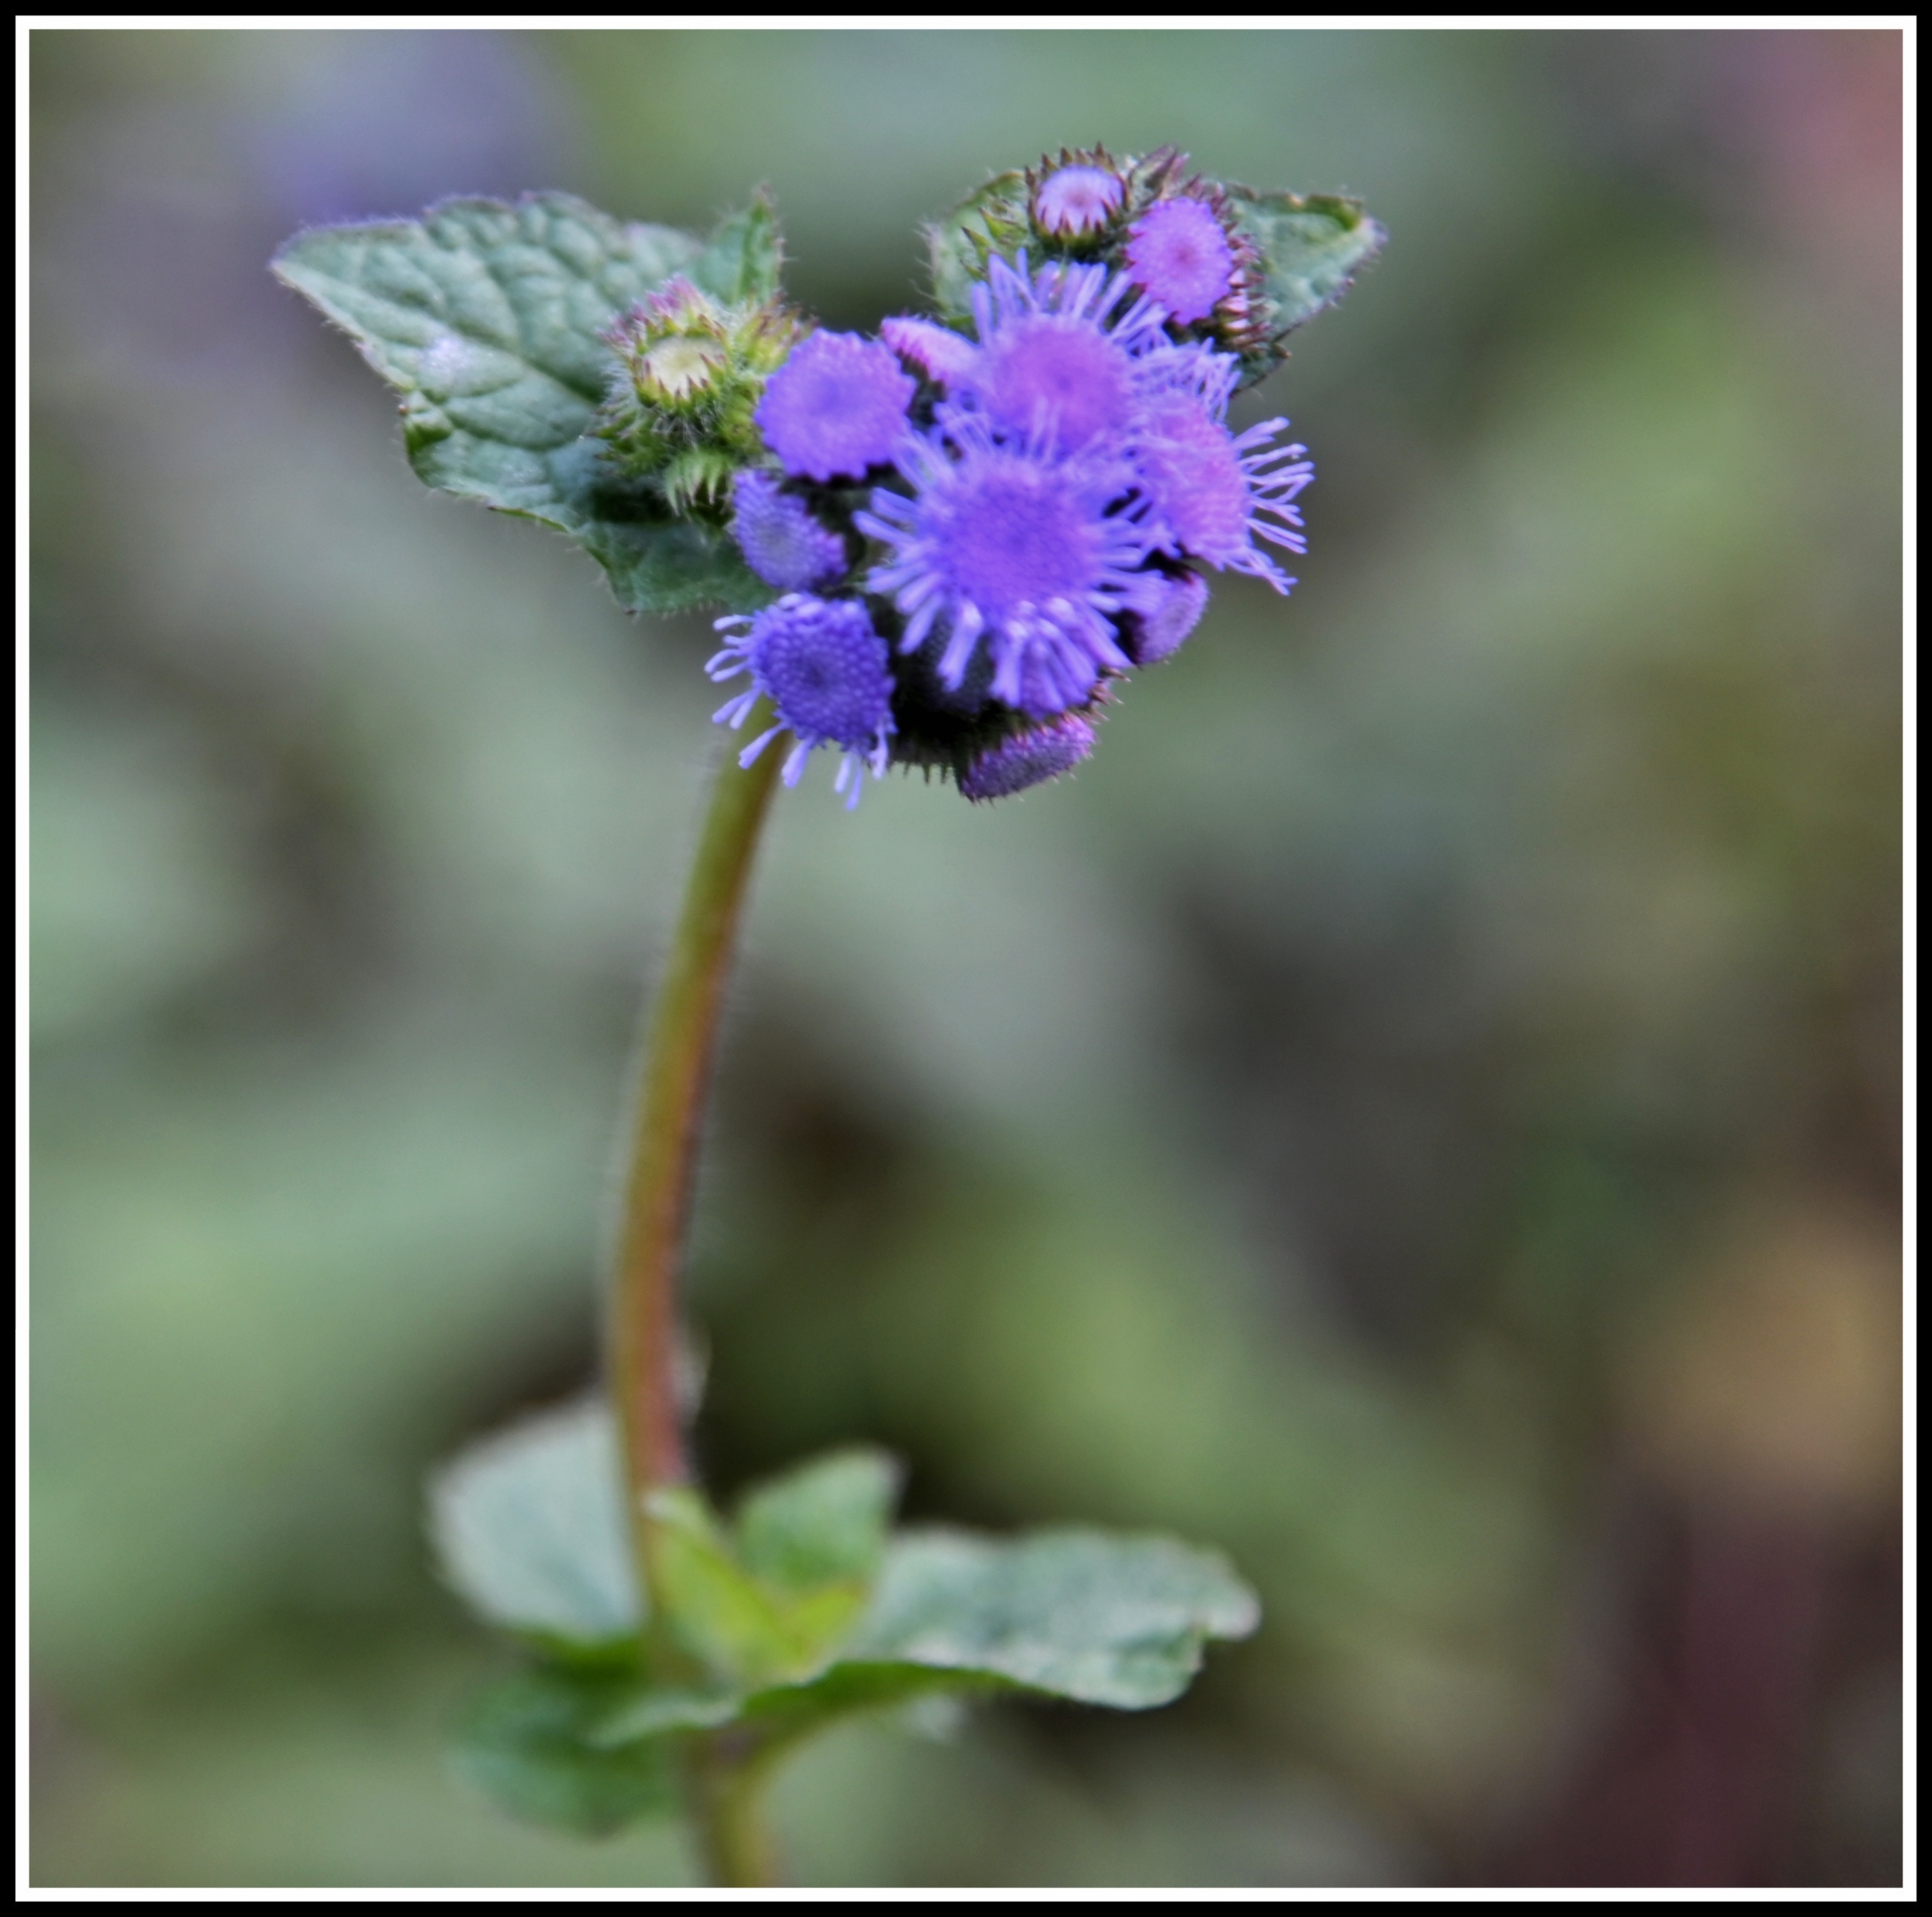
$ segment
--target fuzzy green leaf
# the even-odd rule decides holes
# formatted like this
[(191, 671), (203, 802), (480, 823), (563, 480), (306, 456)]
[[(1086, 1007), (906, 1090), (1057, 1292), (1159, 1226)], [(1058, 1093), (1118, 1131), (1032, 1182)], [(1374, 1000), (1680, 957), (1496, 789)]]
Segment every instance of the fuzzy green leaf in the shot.
[[(793, 1741), (840, 1717), (937, 1695), (1034, 1694), (1122, 1709), (1154, 1708), (1180, 1696), (1199, 1669), (1208, 1641), (1244, 1637), (1259, 1621), (1255, 1595), (1218, 1555), (1161, 1537), (1124, 1537), (1066, 1528), (1004, 1541), (948, 1530), (904, 1533), (892, 1542), (871, 1603), (825, 1668), (799, 1682), (769, 1684), (742, 1696), (737, 1718), (769, 1744)], [(635, 1732), (648, 1721), (640, 1705), (611, 1726)]]
[(603, 398), (612, 356), (599, 336), (615, 317), (674, 272), (704, 270), (744, 282), (777, 265), (776, 228), (763, 202), (723, 228), (710, 248), (674, 228), (619, 222), (566, 193), (530, 193), (514, 202), (465, 198), (440, 202), (420, 218), (316, 228), (297, 235), (275, 256), (273, 272), (348, 332), (367, 360), (402, 397), (406, 450), (424, 483), (550, 525), (577, 540), (608, 570), (618, 598), (635, 611), (672, 611), (709, 603), (757, 604), (769, 597), (725, 536), (675, 518), (654, 494), (614, 482), (585, 434)]
[(759, 303), (776, 297), (779, 289), (782, 250), (775, 211), (767, 193), (761, 188), (745, 211), (722, 221), (700, 256), (688, 268), (688, 276), (703, 290), (727, 306)]
[(1247, 188), (1230, 188), (1228, 203), (1260, 251), (1268, 302), (1268, 327), (1273, 361), (1282, 357), (1281, 343), (1287, 334), (1341, 297), (1360, 268), (1380, 250), (1386, 238), (1382, 227), (1366, 216), (1359, 201), (1337, 196), (1256, 193)]
[(958, 323), (971, 318), (971, 288), (983, 278), (990, 252), (1004, 251), (1024, 242), (1027, 195), (1024, 174), (1009, 170), (994, 177), (939, 221), (927, 225), (927, 238), (934, 304), (942, 316)]
[(869, 1582), (882, 1561), (902, 1472), (888, 1454), (872, 1448), (856, 1448), (819, 1458), (755, 1489), (743, 1502), (736, 1522), (739, 1554), (748, 1571), (769, 1585), (793, 1592), (842, 1581)]
[(587, 1740), (598, 1748), (607, 1748), (675, 1732), (718, 1728), (733, 1723), (743, 1714), (744, 1692), (727, 1687), (693, 1689), (635, 1687), (586, 1729)]
[(458, 1772), (518, 1818), (590, 1835), (607, 1834), (645, 1817), (673, 1812), (678, 1802), (672, 1750), (665, 1740), (635, 1740), (612, 1747), (593, 1741), (593, 1731), (634, 1688), (628, 1679), (540, 1665), (489, 1685), (473, 1699), (457, 1726), (453, 1759)]
[(469, 1449), (430, 1479), (429, 1526), (443, 1576), (488, 1621), (552, 1645), (588, 1653), (635, 1637), (642, 1614), (623, 1515), (618, 1452), (607, 1408), (595, 1400), (526, 1420)]

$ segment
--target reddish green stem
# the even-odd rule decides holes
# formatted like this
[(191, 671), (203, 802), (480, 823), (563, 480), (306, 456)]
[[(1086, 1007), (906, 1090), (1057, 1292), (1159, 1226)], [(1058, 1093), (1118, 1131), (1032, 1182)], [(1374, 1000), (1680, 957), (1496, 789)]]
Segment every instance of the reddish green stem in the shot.
[[(622, 1445), (628, 1516), (638, 1573), (648, 1602), (647, 1653), (651, 1673), (658, 1682), (674, 1684), (699, 1676), (670, 1629), (649, 1501), (651, 1491), (691, 1480), (679, 1385), (678, 1298), (696, 1164), (722, 1007), (744, 898), (783, 753), (770, 750), (747, 770), (728, 756), (717, 776), (643, 1048), (610, 1310), (608, 1372)], [(775, 1882), (771, 1848), (758, 1810), (763, 1767), (726, 1732), (693, 1736), (685, 1755), (687, 1796), (701, 1853), (714, 1882), (729, 1886)]]
[(740, 910), (783, 753), (769, 750), (747, 770), (728, 757), (717, 776), (643, 1054), (609, 1321), (608, 1374), (622, 1444), (630, 1522), (641, 1574), (654, 1617), (661, 1617), (645, 1499), (657, 1487), (685, 1484), (690, 1478), (678, 1385), (678, 1290), (706, 1090)]

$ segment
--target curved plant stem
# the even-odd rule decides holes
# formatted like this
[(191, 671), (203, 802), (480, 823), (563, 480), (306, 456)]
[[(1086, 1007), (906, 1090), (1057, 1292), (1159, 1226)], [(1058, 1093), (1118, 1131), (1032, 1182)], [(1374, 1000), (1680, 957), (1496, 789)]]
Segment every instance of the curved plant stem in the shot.
[(706, 1087), (739, 912), (782, 753), (772, 750), (745, 770), (729, 755), (718, 773), (643, 1049), (610, 1307), (608, 1373), (622, 1446), (630, 1522), (640, 1572), (653, 1616), (661, 1615), (647, 1500), (653, 1490), (690, 1481), (678, 1388), (677, 1291)]
[[(717, 776), (643, 1052), (609, 1318), (608, 1374), (622, 1447), (627, 1511), (641, 1584), (648, 1598), (647, 1655), (655, 1678), (674, 1684), (698, 1676), (667, 1627), (650, 1494), (690, 1480), (678, 1381), (678, 1286), (710, 1068), (742, 903), (783, 754), (772, 750), (745, 770), (728, 754)], [(687, 1753), (688, 1800), (703, 1852), (716, 1882), (761, 1886), (775, 1882), (775, 1867), (757, 1807), (761, 1767), (726, 1735), (694, 1736)]]

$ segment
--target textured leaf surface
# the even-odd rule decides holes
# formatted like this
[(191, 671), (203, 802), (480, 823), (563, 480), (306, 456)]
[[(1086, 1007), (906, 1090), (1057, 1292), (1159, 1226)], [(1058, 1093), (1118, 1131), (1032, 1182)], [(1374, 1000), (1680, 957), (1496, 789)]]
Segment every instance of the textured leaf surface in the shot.
[(777, 237), (769, 206), (761, 203), (723, 227), (709, 247), (672, 228), (618, 221), (568, 194), (531, 193), (512, 203), (476, 198), (446, 201), (418, 218), (318, 228), (296, 236), (275, 257), (274, 272), (349, 333), (367, 362), (402, 396), (406, 449), (424, 483), (556, 527), (580, 541), (607, 570), (619, 599), (636, 611), (671, 611), (713, 602), (759, 604), (769, 596), (745, 568), (729, 539), (673, 517), (654, 494), (613, 482), (585, 434), (602, 399), (611, 356), (598, 336), (619, 313), (676, 271), (697, 272), (736, 286), (777, 278)]
[(1243, 1637), (1256, 1628), (1260, 1613), (1253, 1593), (1218, 1555), (1160, 1537), (1125, 1537), (1067, 1528), (1004, 1541), (946, 1530), (904, 1534), (894, 1542), (868, 1612), (839, 1653), (842, 1663), (899, 1663), (985, 1678), (1092, 1704), (1136, 1710), (1179, 1697), (1197, 1670), (1208, 1639)]
[(597, 1743), (591, 1733), (627, 1688), (621, 1679), (540, 1666), (499, 1681), (475, 1697), (457, 1729), (453, 1763), (461, 1774), (518, 1818), (590, 1835), (606, 1834), (647, 1816), (667, 1814), (678, 1807), (671, 1746), (662, 1739), (635, 1740), (615, 1747)]
[(635, 1637), (642, 1616), (624, 1524), (618, 1453), (609, 1414), (601, 1402), (589, 1401), (523, 1422), (471, 1448), (432, 1477), (430, 1487), (430, 1522), (436, 1553), (445, 1578), (483, 1618), (506, 1629), (591, 1650)]
[(1379, 251), (1386, 239), (1382, 228), (1366, 216), (1358, 201), (1336, 196), (1299, 196), (1285, 193), (1260, 193), (1234, 188), (1229, 196), (1234, 210), (1261, 251), (1270, 308), (1268, 330), (1276, 341), (1341, 297), (1355, 272)]

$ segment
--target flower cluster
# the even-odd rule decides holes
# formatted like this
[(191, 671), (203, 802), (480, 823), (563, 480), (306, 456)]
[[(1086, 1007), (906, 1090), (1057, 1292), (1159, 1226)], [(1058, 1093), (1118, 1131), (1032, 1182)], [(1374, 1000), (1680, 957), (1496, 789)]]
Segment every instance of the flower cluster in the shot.
[(877, 337), (796, 328), (775, 315), (694, 316), (683, 294), (635, 320), (622, 342), (637, 410), (674, 422), (732, 380), (734, 443), (705, 449), (729, 465), (729, 526), (749, 570), (780, 596), (763, 611), (719, 621), (729, 638), (711, 674), (750, 680), (717, 716), (737, 728), (766, 702), (768, 728), (744, 754), (747, 762), (782, 731), (793, 738), (785, 776), (794, 782), (816, 746), (838, 750), (838, 788), (856, 802), (863, 772), (901, 762), (948, 771), (969, 800), (1000, 798), (1069, 769), (1092, 748), (1095, 716), (1122, 676), (1171, 655), (1205, 610), (1208, 570), (1244, 572), (1285, 594), (1294, 583), (1274, 554), (1305, 550), (1297, 500), (1313, 469), (1278, 418), (1236, 434), (1226, 422), (1233, 392), (1256, 367), (1240, 344), (1254, 306), (1254, 250), (1220, 187), (1184, 177), (1181, 155), (1118, 163), (1099, 150), (1042, 163), (982, 218), (957, 311), (886, 320)]

